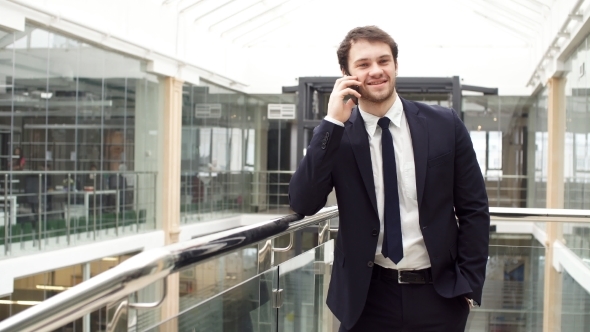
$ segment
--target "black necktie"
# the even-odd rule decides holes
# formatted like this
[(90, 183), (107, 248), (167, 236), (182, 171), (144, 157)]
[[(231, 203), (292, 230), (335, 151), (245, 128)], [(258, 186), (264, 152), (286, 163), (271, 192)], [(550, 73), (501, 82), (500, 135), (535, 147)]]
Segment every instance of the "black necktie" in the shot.
[(378, 124), (382, 129), (382, 146), (383, 168), (384, 195), (385, 199), (384, 204), (384, 234), (382, 248), (382, 253), (386, 258), (390, 258), (394, 263), (398, 264), (403, 257), (403, 248), (401, 226), (396, 165), (393, 140), (389, 127), (390, 121), (389, 117), (383, 117), (379, 119)]

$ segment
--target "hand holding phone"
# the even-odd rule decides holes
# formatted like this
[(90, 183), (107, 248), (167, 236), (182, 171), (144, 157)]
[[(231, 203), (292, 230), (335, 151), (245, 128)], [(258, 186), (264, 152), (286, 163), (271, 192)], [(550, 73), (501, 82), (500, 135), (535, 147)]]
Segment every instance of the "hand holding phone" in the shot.
[(328, 103), (328, 115), (333, 118), (343, 123), (349, 120), (353, 108), (358, 102), (358, 100), (361, 96), (358, 90), (358, 86), (362, 83), (357, 80), (356, 76), (345, 76), (336, 80), (335, 84)]
[[(358, 105), (358, 97), (352, 94), (348, 95), (348, 97), (353, 101), (355, 105)], [(359, 92), (360, 89), (358, 85), (353, 85), (355, 86), (351, 86), (350, 88), (358, 92)], [(349, 72), (347, 71), (344, 73), (349, 76), (351, 76)]]
[[(358, 105), (358, 99), (355, 95), (351, 94), (349, 95), (348, 95), (352, 101), (353, 101), (355, 105)], [(358, 92), (359, 92), (359, 86), (355, 85), (356, 86), (351, 86), (350, 88)]]

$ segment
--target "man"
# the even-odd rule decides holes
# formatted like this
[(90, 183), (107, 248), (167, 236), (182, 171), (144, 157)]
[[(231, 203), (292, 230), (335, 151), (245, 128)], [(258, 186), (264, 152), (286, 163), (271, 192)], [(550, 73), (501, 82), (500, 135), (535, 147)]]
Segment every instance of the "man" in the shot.
[[(482, 175), (466, 128), (453, 110), (405, 100), (396, 94), (395, 85), (398, 67), (398, 46), (388, 34), (373, 26), (352, 29), (342, 42), (337, 52), (341, 69), (345, 76), (337, 80), (329, 100), (327, 116), (315, 130), (306, 155), (292, 178), (289, 189), (291, 207), (295, 212), (311, 216), (323, 207), (331, 190), (335, 189), (340, 213), (339, 232), (335, 246), (333, 270), (327, 301), (329, 307), (341, 323), (341, 331), (464, 331), (470, 305), (478, 305), (481, 300), (488, 251), (489, 231), (488, 201)], [(358, 108), (353, 99), (348, 97), (358, 97)]]

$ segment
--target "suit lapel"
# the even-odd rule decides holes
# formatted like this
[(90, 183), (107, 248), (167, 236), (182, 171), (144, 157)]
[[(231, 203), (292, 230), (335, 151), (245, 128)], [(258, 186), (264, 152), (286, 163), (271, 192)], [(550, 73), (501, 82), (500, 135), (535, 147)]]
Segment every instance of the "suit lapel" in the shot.
[(414, 155), (416, 182), (418, 205), (420, 208), (424, 192), (427, 167), (428, 145), (428, 132), (427, 121), (425, 117), (421, 116), (418, 108), (415, 104), (400, 97), (410, 130), (412, 141)]
[(355, 107), (352, 112), (351, 117), (346, 124), (346, 132), (349, 138), (354, 155), (366, 189), (376, 214), (378, 215), (377, 205), (376, 200), (374, 180), (373, 176), (368, 135), (362, 117), (359, 112), (358, 107)]

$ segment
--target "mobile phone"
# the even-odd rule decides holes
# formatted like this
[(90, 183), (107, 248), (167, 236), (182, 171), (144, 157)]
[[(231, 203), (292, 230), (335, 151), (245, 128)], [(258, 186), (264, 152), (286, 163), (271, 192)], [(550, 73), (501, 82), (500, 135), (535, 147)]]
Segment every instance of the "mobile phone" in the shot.
[[(355, 104), (356, 105), (358, 105), (358, 98), (354, 95), (348, 95), (350, 96), (350, 100), (351, 98)], [(352, 89), (358, 92), (359, 92), (359, 86), (354, 85), (356, 86), (351, 86)]]
[[(347, 96), (351, 99), (352, 99), (356, 106), (357, 104), (358, 106), (358, 98), (355, 96), (351, 94)], [(350, 86), (350, 88), (358, 92), (359, 92), (359, 86), (355, 85), (354, 86)], [(348, 76), (352, 76), (346, 69), (345, 74)]]

